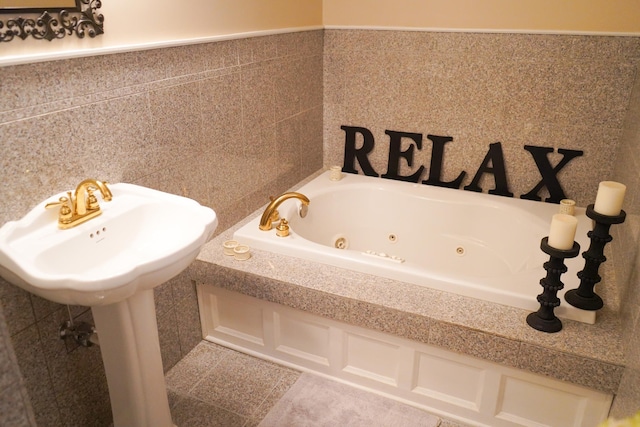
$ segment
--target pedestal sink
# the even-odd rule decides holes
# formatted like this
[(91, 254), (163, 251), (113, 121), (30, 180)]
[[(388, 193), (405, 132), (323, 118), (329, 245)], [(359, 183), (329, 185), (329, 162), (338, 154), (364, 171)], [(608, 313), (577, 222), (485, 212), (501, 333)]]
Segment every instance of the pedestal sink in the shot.
[(173, 427), (165, 386), (154, 305), (153, 288), (176, 276), (194, 260), (201, 248), (212, 236), (218, 221), (214, 211), (190, 199), (130, 184), (121, 183), (108, 186), (113, 196), (111, 201), (101, 203), (102, 214), (75, 227), (63, 230), (57, 227), (58, 212), (44, 208), (46, 203), (57, 200), (66, 194), (57, 195), (38, 205), (20, 220), (6, 223), (0, 230), (0, 275), (11, 283), (39, 296), (58, 303), (91, 306), (107, 378), (115, 427)]

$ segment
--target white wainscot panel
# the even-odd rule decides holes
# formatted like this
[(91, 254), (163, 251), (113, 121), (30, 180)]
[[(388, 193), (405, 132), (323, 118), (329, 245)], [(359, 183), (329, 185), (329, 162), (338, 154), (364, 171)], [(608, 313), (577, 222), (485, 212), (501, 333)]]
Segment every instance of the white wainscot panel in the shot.
[(247, 304), (247, 298), (235, 297), (232, 293), (228, 292), (221, 296), (217, 296), (212, 293), (200, 296), (205, 299), (208, 307), (212, 307), (215, 309), (207, 308), (211, 316), (203, 322), (203, 328), (207, 328), (220, 334), (225, 335), (231, 338), (236, 338), (241, 342), (247, 341), (260, 346), (264, 346), (264, 327), (263, 320), (264, 316), (262, 307), (254, 304)]
[(502, 379), (501, 390), (497, 407), (496, 418), (513, 422), (519, 425), (535, 427), (544, 426), (555, 426), (578, 427), (593, 424), (592, 420), (598, 420), (606, 416), (610, 405), (609, 399), (603, 398), (600, 393), (594, 393), (591, 397), (589, 392), (581, 389), (581, 395), (575, 394), (572, 386), (562, 387), (556, 382), (553, 388), (543, 384), (534, 382), (530, 378), (528, 381), (504, 375)]
[(484, 387), (486, 373), (485, 369), (428, 354), (418, 353), (417, 357), (416, 382), (413, 392), (476, 411), (479, 409), (480, 401)]
[(394, 386), (398, 386), (398, 382), (400, 373), (400, 366), (403, 354), (402, 347), (368, 337), (352, 333), (344, 333), (344, 352), (343, 371), (366, 378)]
[(274, 341), (276, 351), (304, 359), (325, 366), (329, 366), (329, 356), (330, 348), (329, 344), (330, 336), (330, 328), (322, 324), (306, 320), (294, 315), (274, 312)]

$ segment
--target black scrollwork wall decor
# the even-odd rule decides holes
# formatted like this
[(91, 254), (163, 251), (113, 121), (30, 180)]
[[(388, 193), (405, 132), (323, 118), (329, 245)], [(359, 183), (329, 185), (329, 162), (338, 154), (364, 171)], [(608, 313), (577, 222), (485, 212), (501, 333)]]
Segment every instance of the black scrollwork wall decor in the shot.
[[(36, 7), (26, 7), (21, 5), (19, 0), (8, 0), (4, 2), (0, 0), (0, 13), (14, 15), (5, 20), (0, 20), (0, 42), (8, 42), (18, 38), (24, 40), (30, 37), (35, 39), (52, 41), (75, 33), (79, 38), (83, 38), (87, 35), (92, 38), (104, 33), (103, 27), (104, 17), (97, 12), (101, 5), (101, 0), (42, 0), (42, 4)], [(25, 17), (16, 15), (17, 13), (25, 14)], [(4, 6), (6, 2), (10, 6)]]

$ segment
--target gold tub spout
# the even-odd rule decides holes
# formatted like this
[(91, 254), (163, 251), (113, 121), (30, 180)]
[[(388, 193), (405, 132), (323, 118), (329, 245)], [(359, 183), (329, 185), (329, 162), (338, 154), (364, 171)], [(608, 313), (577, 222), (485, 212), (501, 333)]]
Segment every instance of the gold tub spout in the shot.
[(276, 217), (278, 219), (278, 213), (277, 209), (281, 203), (288, 199), (293, 198), (300, 200), (303, 205), (308, 206), (309, 204), (309, 199), (304, 195), (300, 193), (294, 192), (286, 192), (271, 201), (263, 213), (260, 221), (259, 228), (264, 231), (272, 230), (272, 223)]

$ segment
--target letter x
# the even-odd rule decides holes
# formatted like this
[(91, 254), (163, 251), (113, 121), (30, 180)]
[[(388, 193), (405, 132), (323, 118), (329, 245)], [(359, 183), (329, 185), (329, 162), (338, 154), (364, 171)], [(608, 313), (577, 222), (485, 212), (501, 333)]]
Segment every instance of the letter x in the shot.
[(522, 199), (540, 201), (541, 197), (537, 194), (544, 186), (548, 189), (550, 197), (544, 200), (545, 202), (558, 203), (566, 197), (561, 185), (557, 178), (558, 172), (571, 160), (576, 157), (583, 155), (583, 151), (579, 150), (558, 149), (558, 153), (563, 154), (561, 161), (554, 167), (552, 167), (546, 154), (551, 153), (555, 150), (550, 147), (541, 147), (525, 145), (524, 149), (530, 152), (534, 159), (542, 178), (542, 180), (529, 192), (521, 196)]

